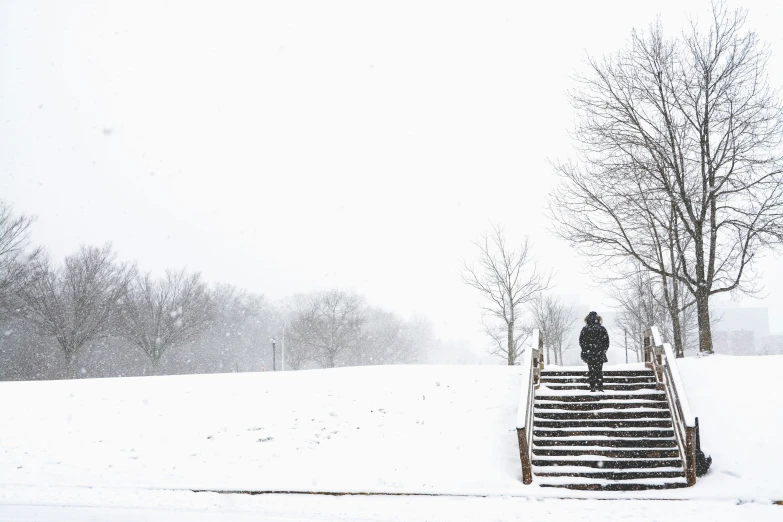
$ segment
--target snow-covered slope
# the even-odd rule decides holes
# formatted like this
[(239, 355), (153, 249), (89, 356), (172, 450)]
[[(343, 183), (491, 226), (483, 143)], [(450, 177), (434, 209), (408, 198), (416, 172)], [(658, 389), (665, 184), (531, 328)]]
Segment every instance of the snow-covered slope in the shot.
[(699, 480), (692, 490), (694, 495), (711, 494), (725, 497), (768, 498), (783, 500), (783, 356), (730, 356), (714, 355), (702, 358), (696, 357), (679, 360), (679, 367), (693, 412), (699, 419), (702, 449), (714, 457), (711, 472)]
[[(520, 382), (519, 367), (489, 366), (397, 366), (278, 373), (156, 377), (67, 381), (0, 383), (0, 400), (3, 405), (0, 437), (0, 501), (16, 487), (72, 486), (230, 490), (387, 492), (541, 496), (564, 496), (562, 491), (522, 485), (515, 429)], [(703, 447), (715, 457), (714, 470), (693, 488), (633, 496), (677, 498), (783, 499), (783, 451), (779, 442), (783, 427), (783, 410), (778, 405), (783, 389), (783, 357), (714, 357), (682, 361), (682, 372), (694, 412), (701, 419)], [(591, 496), (592, 492), (568, 492), (568, 496)]]
[(225, 490), (467, 492), (515, 490), (520, 472), (514, 427), (520, 383), (519, 369), (499, 366), (468, 367), (404, 366), (355, 368), (279, 373), (235, 374), (13, 383), (0, 383), (0, 403), (4, 404), (0, 429), (0, 482), (8, 484), (98, 485)]

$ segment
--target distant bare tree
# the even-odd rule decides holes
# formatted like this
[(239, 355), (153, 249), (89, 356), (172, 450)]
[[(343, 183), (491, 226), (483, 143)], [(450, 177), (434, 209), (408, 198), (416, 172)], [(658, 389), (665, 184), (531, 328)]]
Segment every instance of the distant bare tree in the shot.
[(286, 334), (285, 341), (285, 367), (296, 371), (304, 368), (307, 363), (315, 360), (315, 348), (310, 339), (312, 324), (310, 320), (312, 315), (313, 299), (312, 295), (299, 294), (294, 296), (284, 305), (285, 327)]
[(48, 259), (43, 256), (35, 262), (33, 281), (21, 293), (28, 316), (41, 334), (53, 337), (65, 354), (66, 362), (71, 370), (75, 354), (86, 344), (108, 336), (115, 329), (119, 305), (136, 271), (135, 266), (117, 262), (110, 243), (101, 248), (84, 246), (76, 253), (67, 257), (62, 267), (55, 269), (51, 268)]
[(281, 323), (280, 310), (261, 295), (248, 292), (227, 284), (216, 284), (210, 294), (215, 313), (206, 331), (201, 334), (198, 340), (179, 349), (199, 371), (258, 371), (263, 368), (271, 369), (273, 361), (270, 338), (278, 335)]
[[(492, 236), (485, 234), (475, 244), (479, 251), (478, 257), (475, 264), (464, 263), (463, 282), (479, 291), (486, 304), (482, 306), (486, 333), (493, 339), (494, 344), (490, 353), (503, 357), (509, 365), (513, 365), (524, 350), (523, 345), (518, 342), (524, 331), (521, 320), (524, 306), (549, 287), (551, 275), (541, 273), (532, 257), (530, 241), (526, 238), (517, 248), (508, 245), (502, 228), (494, 225)], [(499, 322), (505, 333), (505, 342), (500, 342), (500, 328), (486, 321), (488, 319)]]
[(669, 315), (659, 289), (656, 284), (654, 275), (644, 270), (637, 270), (629, 273), (626, 278), (611, 287), (610, 294), (614, 300), (617, 311), (616, 324), (621, 329), (630, 337), (629, 347), (633, 350), (639, 360), (643, 344), (643, 338), (646, 331), (649, 327), (655, 325), (670, 331)]
[(364, 302), (359, 296), (340, 290), (332, 290), (311, 295), (305, 300), (307, 303), (295, 318), (290, 330), (291, 334), (287, 344), (286, 360), (291, 364), (292, 358), (287, 349), (291, 344), (302, 343), (306, 353), (323, 368), (332, 368), (342, 364), (345, 355), (357, 349), (362, 341), (362, 328), (366, 319)]
[(564, 304), (551, 295), (543, 295), (539, 294), (530, 304), (534, 328), (538, 328), (543, 336), (548, 364), (563, 365), (563, 353), (565, 349), (566, 336), (576, 320), (576, 316), (572, 307)]
[(170, 348), (194, 341), (206, 330), (214, 316), (214, 305), (207, 288), (198, 273), (190, 274), (182, 271), (167, 271), (164, 277), (155, 281), (150, 274), (139, 275), (134, 278), (121, 302), (121, 313), (119, 317), (119, 335), (143, 350), (157, 371), (161, 356)]
[[(695, 302), (699, 329), (699, 347), (702, 352), (712, 352), (709, 299), (718, 293), (755, 291), (753, 265), (762, 250), (780, 246), (783, 235), (783, 117), (777, 89), (771, 86), (766, 72), (770, 52), (753, 31), (747, 29), (745, 11), (729, 12), (724, 3), (716, 3), (705, 31), (695, 24), (680, 38), (665, 38), (660, 23), (642, 33), (634, 31), (627, 47), (612, 57), (588, 60), (589, 72), (583, 76), (571, 98), (578, 122), (575, 133), (578, 161), (555, 165), (564, 181), (549, 202), (557, 233), (590, 258), (599, 271), (629, 259), (664, 279), (679, 279)], [(661, 232), (661, 243), (674, 245), (675, 259), (659, 255), (654, 236)]]
[(18, 298), (19, 294), (30, 281), (35, 260), (41, 255), (40, 249), (28, 250), (30, 239), (29, 234), (34, 218), (28, 216), (15, 214), (10, 206), (0, 200), (0, 310), (15, 310), (19, 307)]
[(391, 312), (374, 308), (367, 310), (362, 332), (361, 341), (351, 355), (351, 363), (358, 365), (383, 365), (411, 363), (417, 362), (424, 354), (425, 346), (431, 339), (431, 333), (429, 323), (421, 319), (415, 322), (410, 322)]
[(338, 352), (334, 359), (335, 364), (351, 366), (372, 365), (408, 364), (420, 361), (433, 341), (431, 324), (421, 316), (407, 321), (396, 314), (385, 310), (366, 306), (361, 297), (339, 291), (296, 296), (287, 303), (286, 346), (285, 359), (287, 368), (298, 370), (311, 361), (325, 367), (330, 367), (329, 353)]

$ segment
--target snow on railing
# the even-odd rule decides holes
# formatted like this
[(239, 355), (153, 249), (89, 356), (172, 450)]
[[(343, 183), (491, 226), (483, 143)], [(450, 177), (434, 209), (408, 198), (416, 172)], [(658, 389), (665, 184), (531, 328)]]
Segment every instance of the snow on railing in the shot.
[(674, 430), (685, 469), (688, 485), (694, 485), (696, 481), (695, 434), (695, 418), (691, 411), (689, 403), (677, 364), (675, 355), (669, 343), (664, 343), (657, 327), (651, 326), (644, 336), (644, 349), (645, 365), (654, 371), (658, 388), (665, 391), (672, 416)]
[(684, 422), (687, 427), (695, 427), (696, 424), (695, 417), (692, 413), (678, 367), (676, 362), (676, 358), (673, 349), (669, 343), (664, 343), (663, 348), (666, 354), (667, 366), (671, 375), (672, 380), (674, 387), (677, 391)]
[(530, 484), (532, 480), (532, 466), (531, 461), (533, 418), (533, 410), (535, 395), (535, 389), (539, 382), (542, 365), (543, 340), (538, 329), (533, 329), (531, 346), (526, 349), (522, 356), (522, 381), (517, 421), (517, 430), (523, 480), (524, 484)]

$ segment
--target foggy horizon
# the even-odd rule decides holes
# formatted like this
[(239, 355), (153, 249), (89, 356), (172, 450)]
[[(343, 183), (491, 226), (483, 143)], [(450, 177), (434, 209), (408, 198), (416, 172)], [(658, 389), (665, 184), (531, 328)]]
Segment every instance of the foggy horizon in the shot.
[[(358, 2), (334, 3), (294, 2), (277, 5), (231, 2), (215, 8), (187, 3), (0, 3), (0, 144), (0, 197), (20, 213), (37, 216), (31, 243), (45, 247), (57, 264), (81, 245), (111, 242), (121, 258), (157, 274), (168, 268), (199, 271), (209, 283), (226, 283), (277, 300), (292, 294), (335, 288), (355, 290), (371, 303), (409, 317), (419, 313), (432, 321), (438, 338), (466, 346), (486, 362), (478, 295), (460, 281), (462, 261), (474, 258), (473, 242), (494, 223), (504, 226), (510, 243), (531, 237), (535, 259), (555, 272), (553, 293), (609, 313), (612, 299), (587, 276), (584, 260), (548, 231), (545, 198), (557, 180), (549, 161), (571, 156), (572, 112), (565, 94), (585, 55), (600, 56), (620, 48), (635, 28), (644, 28), (659, 15), (670, 32), (709, 7), (706, 2), (690, 1), (631, 6), (616, 1), (571, 6), (566, 17), (559, 6), (491, 5), (481, 9), (448, 4), (399, 3), (372, 7)], [(749, 23), (771, 47), (770, 72), (774, 86), (783, 84), (783, 13), (762, 2), (734, 2), (749, 9)], [(764, 299), (743, 298), (739, 305), (768, 307), (771, 334), (783, 334), (783, 280), (778, 259), (770, 253), (757, 267), (764, 273)]]

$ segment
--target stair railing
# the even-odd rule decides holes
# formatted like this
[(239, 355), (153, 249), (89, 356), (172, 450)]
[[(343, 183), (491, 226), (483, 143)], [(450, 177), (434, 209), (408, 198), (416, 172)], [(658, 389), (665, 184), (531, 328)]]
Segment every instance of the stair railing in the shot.
[(535, 392), (540, 383), (540, 374), (543, 367), (543, 338), (538, 329), (534, 329), (532, 335), (532, 342), (522, 355), (522, 382), (517, 421), (517, 431), (522, 471), (523, 484), (532, 484), (532, 463), (533, 412), (534, 408)]
[(686, 479), (689, 487), (696, 483), (696, 444), (695, 437), (696, 422), (691, 410), (678, 368), (675, 356), (670, 343), (663, 343), (658, 327), (653, 326), (644, 333), (644, 354), (645, 366), (654, 371), (658, 389), (665, 391), (672, 416), (675, 436), (677, 440), (681, 458), (685, 468)]

